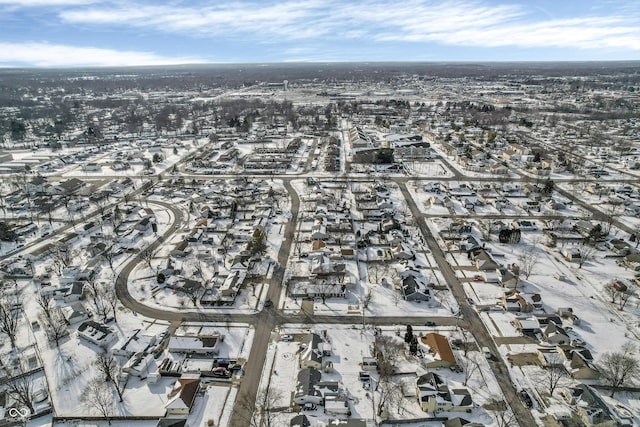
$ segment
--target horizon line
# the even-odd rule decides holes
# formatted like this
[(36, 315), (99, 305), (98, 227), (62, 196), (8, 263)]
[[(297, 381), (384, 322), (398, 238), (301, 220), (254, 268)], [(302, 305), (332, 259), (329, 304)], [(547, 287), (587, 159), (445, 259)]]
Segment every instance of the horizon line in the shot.
[(477, 65), (486, 64), (525, 64), (529, 65), (538, 64), (594, 64), (601, 63), (605, 64), (620, 63), (636, 63), (640, 64), (640, 59), (635, 60), (631, 59), (608, 59), (604, 60), (487, 60), (483, 61), (469, 60), (438, 60), (418, 61), (404, 60), (400, 61), (394, 60), (362, 60), (356, 61), (340, 60), (318, 61), (270, 61), (252, 62), (198, 62), (177, 64), (173, 63), (161, 64), (121, 65), (75, 65), (50, 67), (44, 66), (31, 66), (27, 65), (15, 66), (10, 65), (6, 66), (0, 64), (0, 71), (19, 70), (58, 70), (91, 69), (100, 70), (120, 68), (176, 68), (191, 67), (214, 66), (258, 66), (281, 65), (305, 65), (328, 64), (359, 64), (363, 65), (372, 64), (429, 64), (436, 65), (459, 64)]

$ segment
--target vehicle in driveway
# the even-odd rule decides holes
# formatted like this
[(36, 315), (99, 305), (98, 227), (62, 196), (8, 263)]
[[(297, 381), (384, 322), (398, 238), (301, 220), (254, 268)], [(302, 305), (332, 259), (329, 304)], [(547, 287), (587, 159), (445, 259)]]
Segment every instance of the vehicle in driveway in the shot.
[(293, 336), (291, 335), (282, 335), (281, 337), (281, 341), (288, 342), (292, 342), (293, 340)]
[(230, 377), (230, 373), (226, 368), (222, 367), (217, 367), (212, 369), (212, 375), (216, 377), (224, 378), (228, 378)]

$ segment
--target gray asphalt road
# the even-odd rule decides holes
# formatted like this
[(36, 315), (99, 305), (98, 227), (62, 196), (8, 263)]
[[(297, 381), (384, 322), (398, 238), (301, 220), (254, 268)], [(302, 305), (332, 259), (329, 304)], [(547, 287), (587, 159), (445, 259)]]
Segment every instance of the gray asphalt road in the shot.
[[(490, 334), (476, 311), (467, 301), (467, 297), (461, 284), (445, 257), (444, 253), (440, 248), (435, 237), (430, 231), (421, 212), (417, 207), (407, 188), (405, 183), (400, 182), (399, 186), (406, 200), (407, 204), (418, 224), (429, 248), (439, 268), (459, 306), (468, 326), (468, 331), (472, 334), (479, 346), (490, 348), (494, 356), (499, 354)], [(501, 357), (496, 360), (490, 363), (501, 390), (492, 391), (498, 396), (502, 393), (504, 398), (511, 408), (521, 426), (526, 427), (537, 425), (531, 413), (521, 402), (517, 395), (506, 366)]]

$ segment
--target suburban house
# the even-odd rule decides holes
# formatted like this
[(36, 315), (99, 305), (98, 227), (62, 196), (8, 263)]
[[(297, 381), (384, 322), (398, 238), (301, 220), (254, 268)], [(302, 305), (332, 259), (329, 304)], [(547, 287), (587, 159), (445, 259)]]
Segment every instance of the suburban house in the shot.
[(475, 266), (477, 271), (493, 271), (497, 270), (501, 268), (501, 266), (490, 253), (480, 248), (473, 256)]
[(547, 326), (543, 331), (543, 337), (545, 341), (552, 344), (561, 345), (565, 345), (570, 343), (571, 339), (565, 329), (553, 322), (549, 322)]
[(631, 253), (625, 256), (624, 256), (620, 263), (622, 265), (626, 268), (627, 268), (633, 271), (640, 271), (640, 254), (638, 253)]
[(579, 262), (581, 259), (581, 252), (579, 248), (573, 247), (565, 247), (561, 249), (560, 253), (565, 259), (566, 260), (572, 262)]
[(565, 346), (557, 346), (558, 353), (564, 358), (564, 362), (571, 377), (575, 379), (596, 379), (600, 378), (600, 373), (593, 362), (593, 357), (590, 351), (583, 347)]
[(302, 414), (299, 414), (292, 418), (290, 422), (289, 427), (310, 427), (311, 425), (306, 415)]
[(224, 339), (224, 335), (214, 334), (208, 334), (210, 335), (186, 336), (172, 336), (169, 341), (168, 348), (169, 352), (174, 352), (186, 354), (217, 354), (221, 344)]
[(587, 426), (607, 427), (630, 426), (634, 425), (633, 419), (629, 417), (621, 416), (605, 402), (596, 390), (591, 386), (584, 384), (578, 384), (575, 388), (562, 390), (562, 393), (565, 397), (573, 406), (573, 413)]
[(143, 375), (147, 372), (149, 366), (154, 359), (153, 354), (146, 354), (142, 352), (138, 352), (133, 355), (122, 367), (122, 371), (131, 375), (139, 377)]
[(92, 320), (88, 320), (80, 324), (78, 328), (78, 337), (94, 344), (105, 348), (117, 339), (116, 334), (108, 327)]
[(302, 368), (309, 368), (320, 369), (322, 366), (322, 359), (324, 355), (330, 351), (330, 345), (323, 340), (319, 334), (311, 333), (306, 335), (302, 341), (304, 345), (304, 350), (300, 353), (299, 360), (299, 366)]
[(77, 302), (69, 306), (64, 307), (61, 309), (66, 321), (70, 326), (88, 319), (89, 317), (89, 313), (81, 302)]
[(320, 404), (322, 400), (322, 395), (318, 387), (321, 377), (321, 372), (314, 368), (303, 368), (298, 372), (297, 381), (294, 397), (294, 402), (299, 405), (303, 405), (306, 403)]
[(422, 410), (426, 412), (447, 411), (454, 411), (458, 412), (462, 411), (471, 412), (473, 406), (473, 402), (469, 390), (465, 388), (450, 389), (444, 382), (441, 377), (431, 372), (418, 378), (417, 383), (420, 397), (420, 403)]
[(426, 365), (429, 368), (448, 367), (455, 366), (457, 362), (448, 340), (445, 336), (435, 333), (429, 333), (421, 338), (422, 343), (428, 346), (430, 352), (433, 356), (433, 360), (427, 362)]
[(200, 388), (200, 374), (186, 374), (177, 380), (172, 390), (168, 396), (168, 401), (165, 405), (166, 411), (166, 417), (187, 418), (195, 401), (197, 393)]
[(516, 290), (510, 290), (503, 293), (500, 303), (505, 309), (507, 311), (528, 313), (533, 311), (535, 309), (542, 308), (542, 301), (539, 294), (522, 294)]
[(67, 180), (62, 181), (57, 184), (50, 186), (48, 190), (50, 194), (57, 195), (71, 195), (75, 193), (79, 190), (85, 185), (84, 182), (76, 178), (72, 178)]
[(555, 348), (537, 348), (536, 353), (541, 367), (563, 367), (563, 358), (558, 352)]
[(401, 281), (402, 292), (405, 300), (410, 301), (428, 301), (431, 299), (430, 290), (428, 287), (427, 279), (423, 276), (406, 275)]

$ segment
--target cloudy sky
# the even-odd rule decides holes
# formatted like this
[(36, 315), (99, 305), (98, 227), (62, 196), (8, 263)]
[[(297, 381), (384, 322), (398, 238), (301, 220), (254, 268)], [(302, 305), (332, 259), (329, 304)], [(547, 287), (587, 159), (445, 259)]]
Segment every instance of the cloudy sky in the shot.
[(640, 0), (250, 0), (213, 0), (205, 1), (157, 0), (0, 0), (0, 66), (31, 66), (46, 67), (144, 65), (194, 63), (228, 63), (306, 61), (522, 61), (555, 60), (640, 60)]

